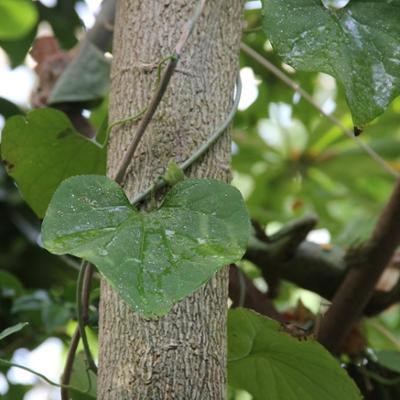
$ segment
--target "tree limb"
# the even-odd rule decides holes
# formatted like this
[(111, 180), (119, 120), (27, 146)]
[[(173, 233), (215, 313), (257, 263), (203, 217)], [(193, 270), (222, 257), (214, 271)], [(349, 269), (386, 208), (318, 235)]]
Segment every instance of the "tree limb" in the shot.
[(361, 316), (368, 302), (372, 296), (375, 287), (384, 269), (390, 261), (400, 242), (400, 179), (396, 184), (390, 199), (382, 213), (371, 237), (364, 246), (353, 255), (351, 267), (333, 298), (331, 307), (325, 315), (321, 322), (320, 329), (317, 335), (318, 340), (331, 352), (337, 352), (341, 344), (348, 334), (354, 324)]
[(233, 303), (233, 307), (245, 307), (253, 310), (263, 315), (267, 316), (280, 322), (283, 322), (283, 317), (275, 308), (272, 302), (265, 294), (261, 292), (254, 286), (253, 282), (240, 271), (238, 267), (232, 264), (229, 270), (229, 297)]
[[(278, 247), (284, 248), (280, 244), (276, 247), (270, 245), (270, 239), (258, 237), (259, 243), (251, 242), (244, 257), (260, 268), (265, 279), (269, 282), (271, 275), (291, 282), (302, 288), (313, 292), (328, 300), (332, 298), (343, 280), (349, 267), (348, 263), (349, 259), (344, 249), (336, 245), (324, 246), (305, 240), (298, 244), (297, 248), (293, 248), (292, 252), (286, 255), (286, 259), (282, 260), (282, 256), (276, 257), (274, 251)], [(390, 306), (400, 301), (400, 281), (388, 292), (384, 292), (376, 290), (364, 311), (364, 316), (372, 316), (380, 313)]]

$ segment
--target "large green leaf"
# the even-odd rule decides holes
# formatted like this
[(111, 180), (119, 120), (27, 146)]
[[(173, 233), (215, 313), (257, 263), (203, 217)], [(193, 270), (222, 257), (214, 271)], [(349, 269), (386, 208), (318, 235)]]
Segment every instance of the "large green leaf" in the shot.
[(0, 0), (0, 39), (3, 40), (16, 39), (21, 37), (28, 33), (34, 26), (38, 18), (38, 13), (36, 7), (31, 0)]
[(313, 340), (299, 340), (282, 331), (278, 323), (255, 313), (244, 309), (229, 310), (228, 327), (228, 377), (230, 386), (245, 390), (251, 394), (255, 400), (346, 400), (360, 399), (361, 397), (355, 384), (332, 356), (319, 344)]
[(62, 112), (52, 109), (39, 109), (31, 112), (25, 116), (15, 116), (8, 119), (3, 131), (1, 152), (9, 173), (16, 181), (25, 200), (39, 217), (43, 217), (49, 202), (58, 185), (66, 178), (71, 176), (94, 173), (99, 174), (105, 174), (106, 156), (106, 149), (77, 133), (66, 116)]
[(120, 187), (110, 179), (100, 176), (80, 176), (65, 180), (54, 194), (42, 226), (43, 245), (54, 254), (68, 253), (92, 262), (126, 302), (143, 315), (150, 317), (167, 313), (172, 305), (197, 289), (223, 266), (239, 260), (245, 251), (249, 234), (249, 218), (242, 198), (238, 190), (222, 182), (214, 180), (185, 180), (171, 188), (160, 209), (147, 214), (137, 212), (131, 205)]
[[(356, 126), (362, 126), (383, 112), (400, 91), (400, 0), (352, 0), (343, 8), (324, 6), (324, 2), (319, 0), (263, 0), (264, 17), (264, 28), (273, 46), (288, 64), (300, 70), (325, 72), (333, 76), (343, 84), (350, 109)], [(333, 3), (326, 0), (325, 4)]]

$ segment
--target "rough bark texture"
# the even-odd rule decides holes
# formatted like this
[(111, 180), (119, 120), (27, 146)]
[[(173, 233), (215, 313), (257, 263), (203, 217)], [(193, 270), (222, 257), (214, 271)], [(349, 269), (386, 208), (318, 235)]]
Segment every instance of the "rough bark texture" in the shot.
[[(157, 320), (145, 320), (132, 312), (106, 283), (102, 282), (100, 316), (100, 343), (98, 399), (116, 400), (133, 399), (138, 400), (161, 399), (224, 399), (226, 395), (226, 320), (228, 275), (225, 269), (198, 291), (175, 306), (168, 315)], [(210, 0), (187, 45), (166, 94), (137, 151), (124, 183), (125, 191), (131, 196), (145, 189), (164, 171), (169, 160), (184, 161), (210, 134), (225, 118), (232, 105), (234, 84), (238, 68), (238, 56), (241, 28), (242, 0)], [(156, 84), (156, 66), (161, 59), (171, 54), (185, 24), (192, 14), (197, 3), (193, 0), (118, 0), (115, 26), (110, 121), (116, 121), (137, 113), (145, 107)], [(189, 175), (199, 177), (213, 177), (229, 181), (230, 139), (225, 135), (205, 157), (190, 170)], [(113, 129), (109, 146), (108, 173), (114, 175), (124, 152), (132, 138), (137, 125), (131, 124)]]

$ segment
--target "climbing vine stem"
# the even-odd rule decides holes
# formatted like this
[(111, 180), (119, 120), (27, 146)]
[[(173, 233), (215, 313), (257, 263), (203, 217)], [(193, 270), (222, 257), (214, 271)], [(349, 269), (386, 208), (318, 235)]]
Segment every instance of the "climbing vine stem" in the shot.
[[(238, 73), (236, 84), (236, 90), (234, 102), (232, 107), (229, 113), (224, 121), (215, 130), (209, 137), (209, 139), (203, 144), (185, 161), (179, 166), (184, 172), (192, 165), (202, 157), (208, 150), (222, 135), (226, 130), (232, 121), (234, 117), (238, 107), (241, 95), (242, 87), (240, 76)], [(132, 205), (137, 205), (147, 198), (151, 193), (160, 189), (166, 185), (166, 181), (160, 177), (153, 186), (149, 187), (148, 189), (141, 193), (131, 200)]]
[[(128, 167), (139, 144), (165, 93), (185, 45), (202, 13), (206, 4), (206, 0), (200, 0), (197, 5), (192, 17), (185, 26), (172, 55), (162, 60), (159, 64), (157, 75), (158, 86), (152, 97), (148, 106), (133, 117), (129, 117), (119, 121), (113, 122), (108, 128), (108, 134), (113, 127), (120, 124), (135, 121), (142, 117), (135, 135), (125, 154), (114, 178), (117, 183), (122, 183)], [(70, 376), (70, 371), (71, 370), (79, 336), (82, 338), (88, 368), (96, 372), (97, 368), (92, 357), (85, 331), (89, 303), (88, 299), (91, 279), (93, 274), (93, 266), (87, 262), (82, 262), (77, 284), (77, 302), (78, 330), (74, 335), (75, 339), (72, 344), (76, 348), (69, 352), (69, 362), (64, 371), (64, 376)], [(160, 75), (160, 68), (167, 60), (168, 62), (164, 72)]]
[(115, 181), (120, 184), (122, 183), (128, 167), (139, 144), (144, 134), (146, 129), (153, 117), (163, 97), (180, 58), (184, 47), (203, 11), (206, 4), (206, 0), (200, 0), (191, 19), (187, 23), (175, 48), (173, 53), (170, 57), (166, 67), (161, 76), (158, 88), (154, 93), (146, 110), (140, 122), (135, 135), (127, 150), (124, 155), (120, 165), (114, 178)]
[(68, 385), (60, 384), (51, 380), (44, 375), (40, 373), (22, 365), (14, 363), (10, 361), (2, 359), (0, 359), (0, 365), (2, 365), (6, 367), (13, 367), (21, 369), (33, 374), (46, 382), (51, 385), (57, 387), (73, 390), (80, 393), (84, 394), (88, 394), (88, 390), (82, 390), (70, 385)]

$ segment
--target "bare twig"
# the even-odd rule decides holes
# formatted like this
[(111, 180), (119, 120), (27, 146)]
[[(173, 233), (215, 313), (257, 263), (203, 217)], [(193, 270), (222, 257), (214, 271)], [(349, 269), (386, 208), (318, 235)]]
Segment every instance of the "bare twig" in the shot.
[(94, 270), (92, 265), (84, 260), (81, 264), (77, 282), (76, 299), (78, 325), (76, 328), (72, 337), (68, 352), (67, 358), (61, 380), (61, 400), (69, 400), (69, 391), (70, 387), (68, 385), (70, 382), (73, 366), (78, 345), (80, 338), (82, 338), (86, 361), (89, 369), (96, 373), (98, 372), (92, 356), (85, 329), (88, 317), (89, 301), (90, 285)]
[(26, 371), (36, 376), (53, 386), (72, 390), (83, 394), (87, 394), (87, 392), (73, 386), (60, 384), (51, 380), (44, 375), (40, 373), (22, 365), (14, 363), (10, 361), (2, 359), (0, 359), (0, 365), (2, 365), (8, 367), (13, 367), (21, 369)]
[(318, 336), (319, 341), (332, 352), (336, 352), (356, 321), (361, 317), (362, 313), (371, 297), (379, 278), (390, 261), (400, 242), (400, 179), (396, 185), (389, 201), (383, 211), (372, 235), (364, 247), (357, 252), (353, 258), (354, 262), (332, 300), (332, 304), (322, 320)]
[(337, 126), (348, 136), (364, 151), (383, 168), (387, 172), (396, 178), (400, 178), (400, 174), (394, 169), (378, 154), (364, 142), (362, 141), (337, 118), (333, 115), (327, 113), (314, 101), (313, 97), (298, 84), (293, 81), (277, 67), (249, 46), (242, 42), (240, 47), (243, 52), (268, 70), (289, 87), (300, 94), (301, 96), (324, 116)]
[(144, 115), (140, 122), (136, 133), (126, 152), (114, 178), (115, 181), (120, 184), (122, 183), (127, 169), (138, 146), (144, 134), (146, 129), (153, 117), (163, 97), (180, 58), (184, 47), (203, 11), (206, 4), (206, 0), (200, 0), (192, 17), (185, 26), (172, 55), (160, 79), (159, 85), (152, 97)]
[(83, 261), (81, 266), (81, 270), (78, 277), (77, 285), (76, 300), (77, 308), (78, 326), (84, 349), (86, 361), (89, 369), (96, 373), (97, 373), (97, 368), (92, 356), (86, 333), (85, 328), (88, 318), (89, 299), (90, 287), (93, 274), (94, 270), (92, 265), (88, 261)]
[(265, 315), (282, 323), (284, 320), (283, 316), (277, 311), (272, 302), (267, 296), (256, 288), (250, 279), (245, 276), (235, 265), (231, 265), (229, 271), (229, 296), (233, 303), (233, 307), (244, 307), (252, 309), (260, 314)]
[(77, 327), (72, 337), (71, 342), (69, 346), (66, 362), (64, 368), (63, 374), (61, 378), (61, 400), (69, 400), (69, 390), (68, 384), (70, 383), (75, 356), (79, 342), (80, 338), (80, 334), (79, 327)]

